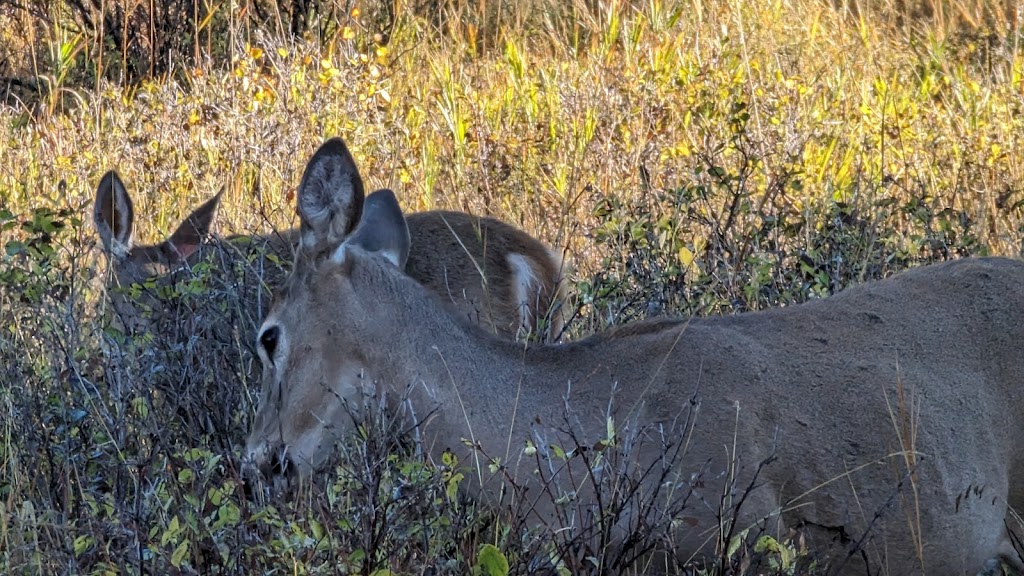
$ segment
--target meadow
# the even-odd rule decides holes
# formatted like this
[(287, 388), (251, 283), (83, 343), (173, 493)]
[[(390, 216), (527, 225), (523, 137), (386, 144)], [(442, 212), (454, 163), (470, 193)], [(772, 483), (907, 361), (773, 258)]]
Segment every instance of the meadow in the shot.
[[(137, 243), (160, 242), (198, 205), (222, 192), (213, 231), (218, 235), (266, 233), (295, 226), (295, 192), (307, 159), (328, 136), (344, 137), (369, 188), (391, 187), (406, 210), (452, 209), (496, 217), (521, 227), (571, 260), (568, 340), (651, 316), (734, 314), (799, 303), (914, 266), (973, 255), (1020, 255), (1024, 247), (1024, 41), (1017, 4), (959, 0), (781, 0), (766, 2), (695, 0), (358, 1), (309, 4), (308, 20), (254, 3), (216, 5), (158, 46), (84, 26), (73, 2), (26, 3), (0, 2), (0, 323), (0, 572), (13, 574), (270, 573), (426, 574), (646, 573), (653, 569), (631, 558), (605, 557), (601, 531), (544, 530), (489, 516), (456, 498), (460, 476), (410, 458), (401, 441), (368, 425), (326, 484), (287, 501), (253, 501), (242, 487), (237, 461), (256, 406), (258, 363), (251, 350), (258, 318), (231, 311), (231, 296), (196, 269), (162, 295), (200, 324), (234, 319), (231, 330), (178, 339), (166, 351), (158, 334), (129, 337), (113, 318), (102, 288), (110, 272), (91, 219), (97, 183), (108, 169), (118, 170), (135, 202)], [(719, 564), (700, 569), (703, 574), (814, 574), (813, 554), (800, 543), (726, 538)], [(224, 346), (238, 350), (239, 366), (218, 363)], [(195, 409), (220, 411), (207, 422), (195, 422)], [(756, 570), (749, 565), (755, 546), (765, 562)], [(578, 555), (551, 560), (569, 548)]]

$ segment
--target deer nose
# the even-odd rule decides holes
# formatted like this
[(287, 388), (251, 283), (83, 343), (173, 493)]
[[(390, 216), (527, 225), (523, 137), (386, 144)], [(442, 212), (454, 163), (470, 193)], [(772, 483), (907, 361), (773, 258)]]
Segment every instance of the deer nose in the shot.
[(247, 461), (242, 464), (240, 472), (243, 494), (244, 497), (249, 500), (257, 500), (263, 492), (263, 480), (257, 467), (251, 462)]
[(254, 474), (264, 481), (273, 481), (282, 477), (286, 477), (294, 473), (296, 469), (286, 445), (280, 444), (270, 446), (253, 454), (249, 461), (250, 473)]
[(288, 453), (287, 448), (284, 444), (262, 450), (252, 455), (243, 465), (242, 471), (243, 490), (248, 498), (269, 489), (272, 494), (287, 486), (292, 476), (296, 473), (297, 469)]
[(286, 447), (282, 445), (271, 451), (270, 456), (260, 467), (261, 472), (265, 478), (272, 479), (290, 476), (296, 469), (287, 451)]

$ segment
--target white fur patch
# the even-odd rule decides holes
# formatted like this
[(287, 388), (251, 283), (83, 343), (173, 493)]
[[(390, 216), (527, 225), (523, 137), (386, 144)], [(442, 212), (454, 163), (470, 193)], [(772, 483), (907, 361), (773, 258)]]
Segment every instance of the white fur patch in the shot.
[(307, 249), (312, 249), (316, 246), (317, 240), (317, 235), (314, 230), (310, 229), (305, 229), (301, 232), (300, 241), (300, 246)]
[[(347, 253), (348, 249), (347, 242), (340, 245), (334, 252), (331, 257), (331, 261), (338, 264), (344, 263), (347, 257)], [(382, 250), (375, 253), (384, 257), (395, 266), (399, 268), (399, 254), (397, 251), (387, 250)]]
[(394, 266), (399, 267), (400, 265), (399, 260), (399, 255), (397, 251), (385, 250), (380, 252), (383, 256), (389, 260)]
[(536, 273), (529, 260), (523, 255), (516, 253), (507, 255), (507, 261), (512, 271), (512, 287), (520, 315), (520, 326), (524, 331), (529, 332), (533, 330), (531, 309), (531, 302), (537, 298), (537, 288), (539, 284)]
[(335, 263), (340, 264), (344, 263), (347, 257), (347, 252), (348, 248), (346, 243), (342, 243), (333, 253), (331, 257), (331, 261)]
[(129, 237), (128, 242), (121, 242), (120, 240), (112, 238), (110, 248), (113, 257), (119, 260), (123, 260), (129, 257), (131, 250), (131, 241)]

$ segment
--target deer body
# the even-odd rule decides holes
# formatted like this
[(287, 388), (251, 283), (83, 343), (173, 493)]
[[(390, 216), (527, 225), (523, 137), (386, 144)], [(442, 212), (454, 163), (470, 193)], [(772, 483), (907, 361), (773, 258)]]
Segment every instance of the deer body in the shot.
[[(260, 330), (259, 349), (264, 366), (264, 395), (247, 446), (248, 459), (265, 473), (310, 473), (324, 464), (337, 438), (347, 432), (367, 397), (404, 395), (425, 451), (436, 459), (446, 448), (475, 468), (472, 485), (478, 498), (498, 503), (503, 482), (526, 488), (533, 519), (549, 523), (568, 508), (536, 495), (545, 488), (565, 495), (570, 477), (599, 473), (570, 458), (565, 468), (549, 457), (545, 447), (604, 439), (610, 415), (621, 438), (646, 439), (628, 456), (640, 466), (659, 466), (674, 449), (673, 473), (645, 481), (642, 491), (668, 484), (689, 502), (678, 518), (674, 551), (680, 562), (714, 555), (721, 508), (744, 495), (736, 515), (739, 530), (756, 525), (780, 537), (791, 527), (832, 548), (831, 572), (949, 575), (978, 574), (1000, 558), (1018, 569), (1004, 522), (1024, 506), (1024, 469), (1018, 451), (1024, 444), (1024, 354), (1024, 263), (1005, 259), (969, 259), (907, 271), (891, 279), (851, 288), (827, 299), (764, 312), (708, 319), (646, 321), (561, 346), (523, 345), (500, 340), (451, 313), (436, 297), (401, 273), (409, 238), (392, 195), (376, 192), (363, 217), (375, 226), (357, 229), (347, 241), (326, 247), (315, 233), (305, 238), (295, 269)], [(578, 515), (594, 510), (586, 489), (577, 491)], [(325, 146), (310, 163), (331, 162), (340, 153)], [(627, 514), (617, 524), (625, 537), (636, 518)], [(345, 192), (330, 180), (306, 184)], [(549, 465), (554, 478), (541, 481), (537, 470)], [(489, 471), (487, 458), (498, 458), (503, 468)], [(540, 461), (527, 450), (527, 440), (541, 451)], [(858, 555), (845, 560), (843, 553), (855, 543)]]

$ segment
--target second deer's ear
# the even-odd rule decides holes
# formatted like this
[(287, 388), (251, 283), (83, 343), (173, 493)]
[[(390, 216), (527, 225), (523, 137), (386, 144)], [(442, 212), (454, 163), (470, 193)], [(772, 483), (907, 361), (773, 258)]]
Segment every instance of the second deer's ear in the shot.
[(115, 170), (110, 170), (101, 179), (97, 189), (93, 215), (94, 224), (107, 253), (120, 257), (124, 257), (130, 249), (134, 215), (132, 202), (123, 183)]
[(188, 258), (198, 250), (205, 238), (209, 233), (223, 190), (192, 212), (167, 241), (173, 253), (183, 260)]
[(306, 166), (297, 194), (297, 209), (301, 224), (300, 246), (307, 250), (337, 246), (352, 232), (362, 215), (364, 196), (363, 183), (351, 154), (341, 138), (330, 138), (316, 151)]
[(348, 247), (358, 247), (367, 252), (382, 255), (401, 270), (404, 270), (410, 249), (411, 240), (407, 224), (399, 204), (393, 192), (387, 189), (382, 189), (371, 194), (366, 200), (364, 213), (359, 225), (349, 238), (335, 250), (332, 258), (335, 262), (342, 263), (346, 260)]

